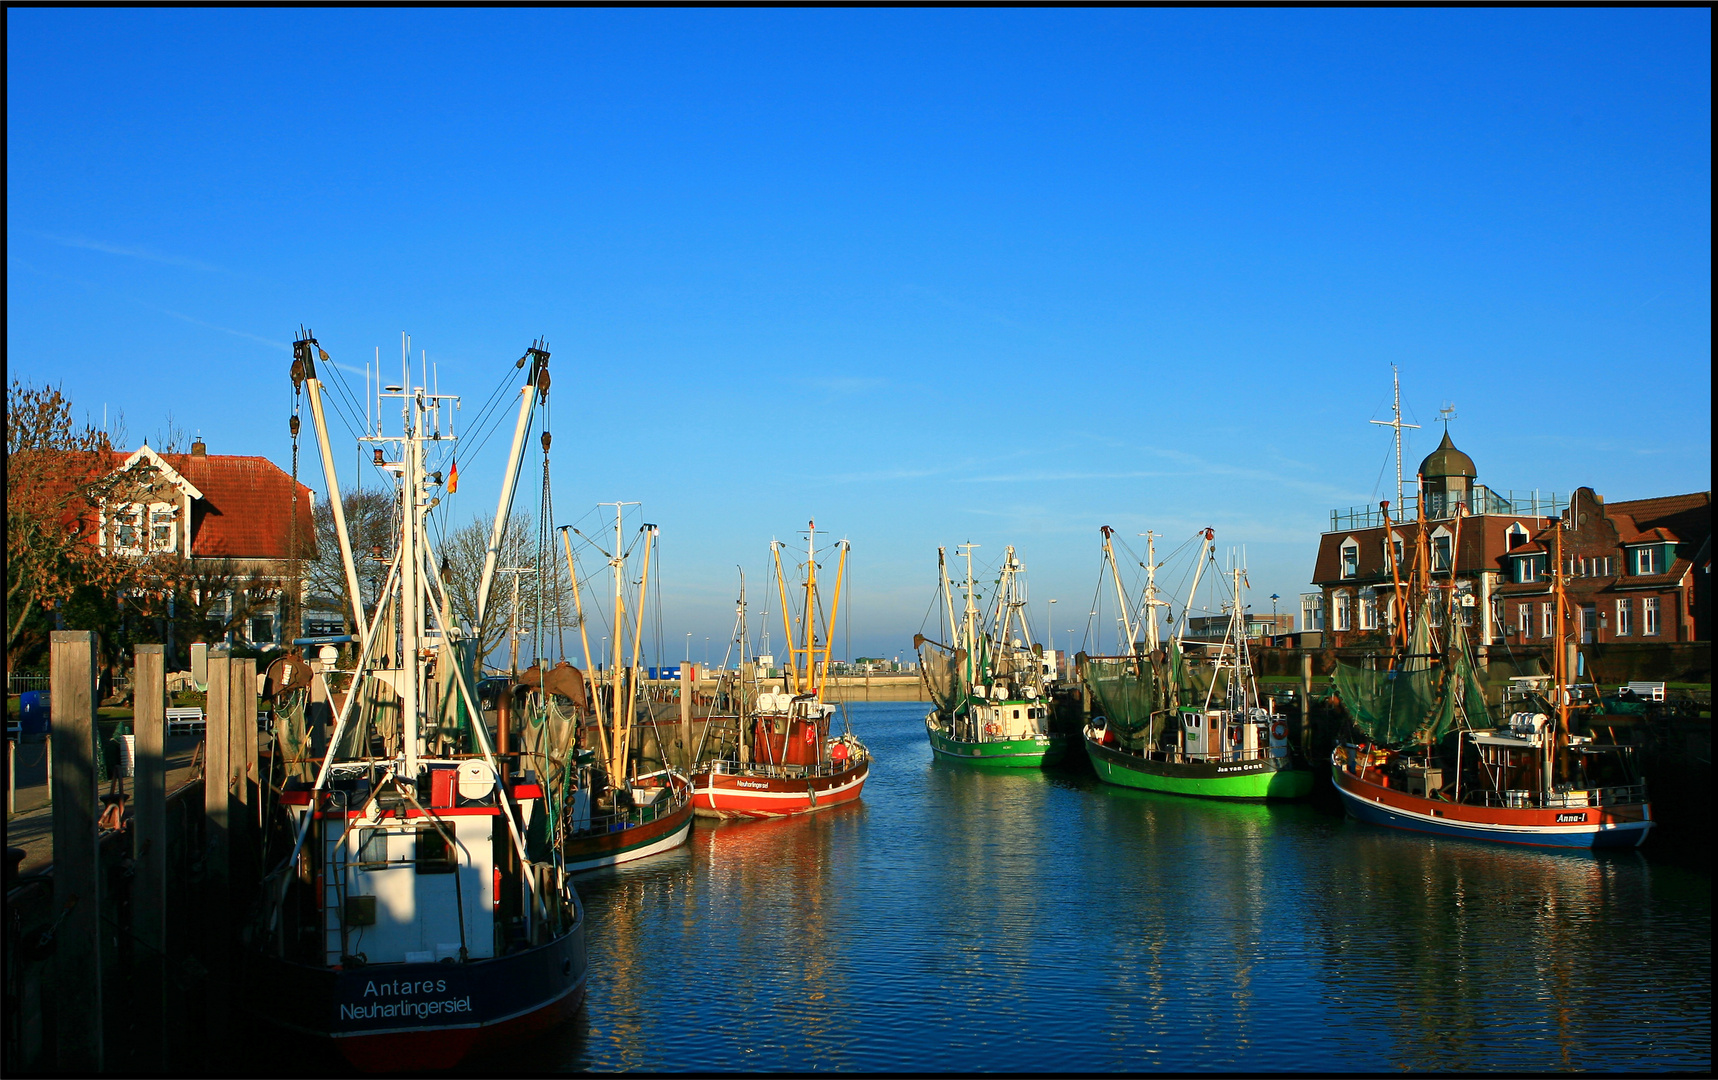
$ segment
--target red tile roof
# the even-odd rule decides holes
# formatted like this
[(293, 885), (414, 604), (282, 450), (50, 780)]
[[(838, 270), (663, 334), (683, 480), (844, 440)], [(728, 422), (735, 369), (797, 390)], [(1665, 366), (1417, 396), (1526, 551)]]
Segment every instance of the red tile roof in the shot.
[[(292, 494), (292, 477), (263, 456), (195, 455), (181, 453), (158, 456), (201, 492), (204, 499), (193, 504), (193, 556), (206, 558), (281, 559), (290, 558)], [(306, 557), (313, 557), (315, 549), (311, 491), (306, 485), (299, 483), (298, 535)], [(114, 453), (116, 466), (131, 455)]]

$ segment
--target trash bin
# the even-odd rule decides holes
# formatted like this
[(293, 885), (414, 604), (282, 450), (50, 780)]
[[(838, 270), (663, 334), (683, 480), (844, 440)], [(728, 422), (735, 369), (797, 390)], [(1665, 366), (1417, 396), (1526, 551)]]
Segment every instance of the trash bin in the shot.
[(130, 778), (135, 777), (136, 750), (135, 743), (137, 738), (133, 735), (121, 735), (115, 740), (119, 746), (118, 776)]

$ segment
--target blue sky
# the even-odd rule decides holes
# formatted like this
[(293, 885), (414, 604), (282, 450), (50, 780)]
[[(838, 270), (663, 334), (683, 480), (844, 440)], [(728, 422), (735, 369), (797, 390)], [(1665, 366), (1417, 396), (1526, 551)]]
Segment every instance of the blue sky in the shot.
[[(1387, 420), (1391, 363), (1401, 366), (1411, 468), (1438, 439), (1438, 407), (1455, 402), (1452, 436), (1497, 489), (1588, 486), (1613, 499), (1710, 489), (1710, 12), (1702, 10), (1191, 11), (7, 10), (8, 377), (58, 383), (93, 416), (122, 409), (134, 442), (173, 416), (217, 452), (290, 459), (288, 343), (300, 322), (357, 373), (377, 351), (397, 361), (402, 330), (475, 409), (534, 336), (554, 351), (555, 509), (570, 521), (604, 500), (638, 500), (663, 531), (665, 637), (719, 652), (730, 631), (736, 563), (761, 580), (770, 537), (791, 539), (807, 518), (852, 540), (852, 652), (905, 654), (932, 598), (937, 544), (1020, 548), (1040, 628), (1054, 596), (1057, 640), (1084, 621), (1098, 578), (1098, 525), (1182, 539), (1209, 524), (1223, 546), (1246, 545), (1256, 611), (1304, 591), (1329, 509), (1373, 501), (1394, 485)], [(492, 506), (504, 435), (462, 465), (458, 518)]]

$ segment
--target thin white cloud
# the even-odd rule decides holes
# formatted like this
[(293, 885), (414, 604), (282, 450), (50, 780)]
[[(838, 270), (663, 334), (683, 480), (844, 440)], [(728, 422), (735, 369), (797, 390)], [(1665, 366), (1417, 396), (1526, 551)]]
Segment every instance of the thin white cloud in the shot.
[(32, 234), (63, 246), (93, 251), (167, 265), (206, 272), (225, 272), (222, 267), (187, 257), (159, 253), (141, 248), (128, 247), (80, 237), (67, 237), (34, 230), (27, 230)]

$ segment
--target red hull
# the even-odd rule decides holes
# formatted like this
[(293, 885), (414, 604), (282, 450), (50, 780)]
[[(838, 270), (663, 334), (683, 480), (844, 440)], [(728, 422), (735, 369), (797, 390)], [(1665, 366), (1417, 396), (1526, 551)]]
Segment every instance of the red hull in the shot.
[(767, 774), (777, 770), (761, 769), (756, 773), (703, 771), (694, 777), (693, 807), (701, 816), (759, 818), (780, 817), (806, 813), (859, 799), (869, 768), (868, 759), (862, 759), (840, 772), (808, 777), (787, 777)]
[(1653, 826), (1649, 804), (1627, 803), (1597, 806), (1537, 807), (1514, 808), (1491, 805), (1460, 804), (1416, 795), (1386, 785), (1383, 774), (1363, 764), (1357, 772), (1348, 767), (1340, 747), (1333, 753), (1332, 779), (1350, 814), (1361, 820), (1414, 831), (1520, 845), (1575, 848), (1638, 846)]

